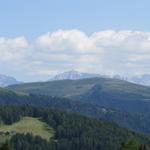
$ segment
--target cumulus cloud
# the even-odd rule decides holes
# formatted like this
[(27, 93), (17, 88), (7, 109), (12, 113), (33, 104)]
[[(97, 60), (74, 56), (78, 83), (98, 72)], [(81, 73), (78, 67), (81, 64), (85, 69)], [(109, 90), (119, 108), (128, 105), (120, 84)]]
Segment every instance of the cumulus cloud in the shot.
[(84, 33), (78, 30), (58, 30), (57, 32), (49, 33), (47, 33), (37, 38), (35, 42), (35, 47), (38, 49), (44, 49), (44, 51), (47, 51), (53, 53), (67, 53), (65, 54), (73, 53), (77, 54), (92, 53), (96, 50), (96, 48), (92, 40)]
[(58, 31), (46, 33), (38, 37), (29, 43), (25, 37), (8, 38), (0, 37), (0, 66), (1, 68), (5, 66), (5, 69), (0, 69), (0, 73), (5, 72), (9, 67), (9, 71), (15, 71), (21, 74), (27, 75), (32, 77), (35, 73), (38, 76), (51, 75), (61, 71), (72, 69), (76, 69), (80, 71), (92, 72), (96, 73), (113, 75), (111, 74), (127, 74), (131, 75), (149, 73), (150, 71), (149, 65), (150, 63), (150, 32), (130, 31), (120, 31), (108, 30), (104, 31), (96, 32), (90, 35), (88, 35), (83, 32), (79, 30), (58, 30)]
[(23, 37), (19, 37), (11, 39), (9, 38), (0, 38), (0, 61), (9, 61), (19, 58), (23, 56), (25, 52), (25, 49), (28, 48), (28, 44), (25, 38)]

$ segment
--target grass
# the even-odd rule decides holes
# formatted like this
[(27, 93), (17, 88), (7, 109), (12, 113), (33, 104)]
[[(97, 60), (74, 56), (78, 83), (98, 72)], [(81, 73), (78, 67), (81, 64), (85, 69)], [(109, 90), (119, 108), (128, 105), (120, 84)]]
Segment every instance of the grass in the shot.
[[(41, 121), (41, 120), (37, 118), (27, 117), (23, 117), (20, 121), (15, 123), (11, 125), (0, 125), (0, 132), (9, 132), (22, 133), (26, 134), (27, 133), (31, 133), (35, 136), (39, 136), (44, 139), (47, 140), (48, 140), (54, 136), (54, 130), (45, 123)], [(8, 137), (3, 137), (3, 139), (7, 138)]]
[(0, 135), (0, 147), (1, 145), (2, 144), (9, 140), (10, 138), (10, 136), (6, 135)]
[[(148, 99), (150, 99), (150, 87), (148, 87), (131, 83), (124, 81), (114, 79), (106, 78), (89, 78), (91, 79), (73, 80), (66, 80), (54, 81), (46, 82), (28, 83), (16, 85), (9, 87), (11, 89), (18, 92), (30, 93), (39, 95), (44, 95), (62, 97), (66, 97), (70, 98), (85, 94), (89, 92), (93, 87), (93, 86), (97, 85), (97, 84), (101, 86), (101, 90), (109, 93), (112, 95), (116, 94), (121, 93), (131, 94), (132, 96), (139, 95), (144, 96)], [(124, 98), (128, 100), (128, 97), (126, 97)]]

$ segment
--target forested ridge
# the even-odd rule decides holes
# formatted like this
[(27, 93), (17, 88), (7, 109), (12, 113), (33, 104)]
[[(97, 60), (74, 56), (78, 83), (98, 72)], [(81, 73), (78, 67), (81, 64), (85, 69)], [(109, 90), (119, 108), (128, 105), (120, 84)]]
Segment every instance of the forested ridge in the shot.
[(110, 121), (115, 122), (121, 126), (124, 127), (131, 129), (135, 131), (147, 134), (150, 134), (150, 130), (149, 126), (150, 122), (150, 114), (147, 113), (146, 115), (139, 113), (131, 113), (117, 109), (113, 109), (105, 107), (101, 107), (97, 105), (92, 104), (78, 101), (71, 100), (67, 98), (51, 97), (52, 96), (36, 95), (32, 94), (16, 93), (10, 90), (5, 89), (1, 89), (0, 92), (0, 103), (3, 104), (17, 104), (22, 105), (26, 104), (31, 105), (42, 107), (56, 108), (57, 109), (64, 110), (70, 112), (77, 112), (87, 116), (92, 117), (99, 119), (102, 119)]
[(68, 113), (54, 109), (49, 109), (39, 108), (31, 106), (18, 106), (4, 105), (0, 107), (0, 111), (1, 123), (7, 124), (11, 124), (19, 120), (24, 116), (28, 116), (37, 118), (41, 118), (42, 121), (45, 122), (55, 130), (55, 136), (48, 142), (44, 140), (39, 137), (34, 137), (29, 134), (24, 135), (20, 134), (13, 135), (9, 143), (14, 150), (42, 150), (42, 149), (47, 150), (92, 150), (118, 150), (120, 147), (122, 142), (126, 141), (128, 139), (135, 140), (142, 144), (150, 146), (150, 139), (143, 135), (137, 134), (126, 129), (121, 128), (115, 124), (106, 122), (105, 121), (89, 118), (78, 114), (72, 113)]
[[(149, 95), (150, 88), (129, 83), (117, 80), (112, 80), (106, 79), (106, 80), (94, 78), (95, 79), (90, 79), (74, 81), (68, 81), (70, 80), (63, 81), (40, 83), (20, 85), (6, 89), (0, 89), (0, 104), (7, 104), (0, 107), (0, 122), (6, 124), (11, 124), (19, 120), (25, 116), (39, 118), (53, 128), (55, 134), (49, 142), (40, 137), (36, 137), (29, 133), (24, 135), (17, 133), (10, 138), (9, 143), (13, 150), (26, 150), (30, 149), (43, 150), (92, 150), (124, 150), (128, 149), (137, 150), (145, 150), (149, 149), (150, 143), (150, 139), (144, 135), (135, 133), (128, 130), (129, 129), (143, 133), (150, 135), (150, 130), (149, 126), (150, 122), (149, 100), (150, 94)], [(117, 125), (113, 123), (113, 122), (119, 123)], [(120, 126), (128, 128), (121, 128)], [(100, 120), (102, 119), (107, 121)]]

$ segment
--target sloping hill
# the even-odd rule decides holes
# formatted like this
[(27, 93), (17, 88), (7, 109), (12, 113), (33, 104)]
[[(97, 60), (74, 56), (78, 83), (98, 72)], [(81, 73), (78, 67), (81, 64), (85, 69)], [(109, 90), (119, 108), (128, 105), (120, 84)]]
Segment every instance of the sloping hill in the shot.
[(101, 86), (101, 90), (103, 91), (123, 93), (129, 93), (137, 95), (146, 96), (150, 97), (150, 87), (143, 86), (131, 83), (126, 81), (108, 78), (89, 78), (91, 79), (72, 80), (63, 80), (57, 81), (43, 82), (27, 83), (18, 85), (10, 86), (8, 87), (10, 88), (19, 91), (23, 91), (29, 93), (36, 93), (41, 92), (38, 94), (42, 94), (54, 96), (63, 96), (67, 97), (79, 95), (85, 93), (96, 85), (97, 85)]
[(88, 102), (102, 106), (112, 107), (113, 108), (122, 109), (126, 111), (134, 112), (138, 112), (142, 113), (146, 112), (150, 112), (150, 87), (143, 86), (116, 79), (102, 78), (90, 78), (92, 79), (74, 80), (67, 80), (57, 81), (47, 82), (31, 83), (12, 86), (8, 87), (11, 89), (15, 91), (17, 91), (35, 94), (40, 95), (56, 96), (61, 97), (66, 97), (75, 100), (79, 100), (84, 102)]
[(118, 150), (121, 143), (127, 140), (135, 140), (142, 144), (147, 144), (145, 145), (150, 146), (150, 138), (143, 135), (137, 134), (128, 130), (121, 128), (115, 124), (104, 121), (85, 117), (77, 114), (69, 113), (64, 112), (53, 109), (43, 109), (35, 107), (27, 106), (0, 106), (0, 116), (2, 120), (6, 125), (8, 121), (10, 125), (11, 124), (17, 121), (21, 118), (25, 116), (41, 118), (42, 121), (46, 123), (55, 130), (55, 134), (51, 141), (47, 143), (43, 142), (39, 137), (35, 140), (29, 135), (25, 136), (21, 134), (13, 136), (11, 142), (15, 150), (21, 150), (19, 149), (27, 150), (32, 149), (37, 150), (37, 146), (45, 150), (63, 150), (61, 149), (70, 150), (92, 150), (97, 150), (101, 149), (110, 150)]
[(74, 101), (66, 98), (62, 98), (46, 96), (33, 95), (20, 93), (16, 93), (10, 90), (5, 89), (1, 89), (0, 92), (0, 104), (15, 104), (24, 105), (24, 104), (37, 106), (44, 107), (49, 107), (67, 111), (70, 112), (75, 112), (80, 113), (84, 115), (100, 119), (104, 119), (110, 121), (115, 122), (121, 126), (124, 127), (140, 132), (148, 134), (150, 134), (150, 130), (149, 126), (150, 122), (150, 115), (148, 114), (139, 114), (141, 113), (136, 114), (116, 109), (109, 108), (107, 107), (103, 107), (96, 105), (88, 103), (78, 101)]

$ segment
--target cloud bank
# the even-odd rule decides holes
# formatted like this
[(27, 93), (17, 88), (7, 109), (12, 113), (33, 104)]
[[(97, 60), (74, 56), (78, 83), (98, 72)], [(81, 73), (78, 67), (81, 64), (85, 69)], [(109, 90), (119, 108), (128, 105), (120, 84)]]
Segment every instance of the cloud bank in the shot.
[(140, 74), (146, 74), (150, 73), (150, 32), (130, 31), (119, 31), (109, 30), (92, 33), (91, 35), (88, 35), (83, 32), (79, 30), (59, 30), (55, 32), (50, 32), (42, 35), (38, 37), (29, 43), (25, 37), (21, 37), (11, 38), (0, 37), (0, 73), (7, 73), (15, 72), (21, 75), (22, 74), (31, 78), (31, 80), (35, 76), (49, 76), (54, 74), (58, 72), (74, 69), (81, 71), (112, 75), (115, 74), (131, 75)]

